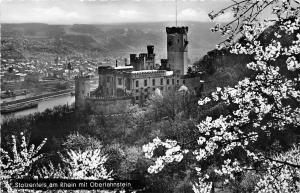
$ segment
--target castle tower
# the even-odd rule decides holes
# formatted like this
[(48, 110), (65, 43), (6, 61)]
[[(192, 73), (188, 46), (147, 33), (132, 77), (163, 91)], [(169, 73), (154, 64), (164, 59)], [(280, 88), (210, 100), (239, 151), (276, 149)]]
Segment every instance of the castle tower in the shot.
[(90, 96), (90, 77), (88, 76), (78, 76), (76, 77), (75, 78), (75, 109), (84, 110), (85, 108), (85, 99)]
[(166, 66), (175, 72), (176, 73), (180, 73), (178, 74), (183, 75), (187, 74), (188, 62), (188, 42), (187, 37), (188, 27), (168, 27), (166, 28), (167, 36), (167, 52), (168, 66)]
[(148, 45), (147, 48), (147, 53), (146, 66), (146, 70), (153, 70), (155, 67), (155, 61), (154, 46), (152, 45)]

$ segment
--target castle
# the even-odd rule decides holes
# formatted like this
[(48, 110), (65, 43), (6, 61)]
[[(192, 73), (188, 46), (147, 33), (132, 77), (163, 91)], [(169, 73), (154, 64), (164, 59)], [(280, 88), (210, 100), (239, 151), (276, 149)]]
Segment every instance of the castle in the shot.
[(188, 75), (188, 41), (187, 39), (188, 27), (166, 27), (167, 37), (167, 59), (161, 59), (161, 65), (158, 69), (155, 64), (155, 60), (154, 45), (147, 45), (147, 53), (142, 53), (137, 56), (136, 54), (130, 54), (130, 64), (125, 63), (125, 66), (118, 66), (116, 62), (116, 67), (108, 66), (98, 66), (99, 82), (98, 88), (91, 93), (89, 84), (90, 78), (86, 76), (79, 76), (75, 78), (75, 108), (79, 110), (84, 110), (88, 109), (95, 113), (112, 114), (123, 113), (127, 106), (132, 103), (138, 104), (142, 104), (158, 89), (163, 93), (168, 91), (182, 89), (199, 93), (201, 91), (202, 83), (200, 80), (201, 76), (192, 76)]

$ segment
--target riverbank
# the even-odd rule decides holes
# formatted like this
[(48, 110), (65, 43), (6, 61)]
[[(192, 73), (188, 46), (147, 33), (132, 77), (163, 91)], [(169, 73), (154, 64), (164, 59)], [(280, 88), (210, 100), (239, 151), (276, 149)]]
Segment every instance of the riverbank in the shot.
[(0, 123), (2, 124), (2, 122), (8, 119), (12, 118), (16, 118), (20, 117), (25, 116), (39, 112), (43, 112), (47, 109), (52, 109), (57, 106), (61, 106), (66, 105), (72, 106), (72, 105), (75, 101), (75, 97), (70, 94), (67, 94), (63, 95), (51, 97), (43, 100), (38, 101), (38, 107), (34, 108), (32, 108), (16, 112), (7, 114), (1, 114), (1, 119)]
[(67, 89), (65, 90), (64, 90), (48, 93), (43, 94), (29, 97), (28, 98), (20, 99), (12, 101), (6, 102), (1, 103), (1, 107), (6, 107), (18, 104), (23, 104), (28, 103), (35, 102), (47, 99), (49, 98), (61, 96), (71, 94), (71, 92), (74, 92), (74, 89)]

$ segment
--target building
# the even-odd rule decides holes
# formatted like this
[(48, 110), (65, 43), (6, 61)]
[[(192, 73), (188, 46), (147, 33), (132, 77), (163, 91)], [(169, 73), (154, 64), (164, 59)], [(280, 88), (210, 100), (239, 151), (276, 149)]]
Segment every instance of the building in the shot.
[(96, 113), (111, 114), (122, 113), (130, 103), (143, 104), (158, 88), (162, 93), (173, 90), (177, 90), (183, 86), (192, 91), (198, 92), (202, 85), (201, 78), (200, 76), (191, 76), (187, 74), (188, 67), (187, 50), (188, 43), (187, 38), (188, 27), (166, 27), (168, 46), (167, 44), (168, 59), (161, 59), (161, 65), (159, 69), (156, 69), (155, 60), (154, 45), (147, 45), (147, 53), (142, 53), (137, 56), (136, 54), (130, 54), (130, 65), (129, 65), (121, 66), (116, 65), (114, 66), (98, 66), (99, 83), (96, 91), (90, 92), (88, 84), (89, 78), (85, 76), (80, 76), (75, 79), (76, 83), (75, 105), (78, 110), (89, 109)]

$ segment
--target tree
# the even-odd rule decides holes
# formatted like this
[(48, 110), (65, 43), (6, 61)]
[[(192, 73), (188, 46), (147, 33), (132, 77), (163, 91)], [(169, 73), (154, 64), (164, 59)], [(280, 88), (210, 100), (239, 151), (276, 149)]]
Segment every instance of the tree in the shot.
[(44, 155), (39, 153), (41, 149), (47, 141), (46, 137), (41, 144), (36, 147), (34, 144), (28, 145), (25, 137), (22, 131), (21, 134), (21, 142), (20, 146), (18, 146), (16, 138), (13, 134), (12, 139), (12, 145), (11, 152), (6, 151), (0, 147), (1, 157), (0, 161), (1, 183), (1, 189), (3, 188), (4, 191), (11, 192), (14, 190), (10, 185), (11, 180), (19, 178), (27, 177), (30, 173), (32, 167), (34, 163), (35, 163)]
[(86, 151), (78, 150), (76, 151), (72, 150), (68, 150), (66, 155), (61, 155), (61, 158), (65, 165), (65, 167), (60, 167), (54, 168), (53, 165), (48, 168), (44, 167), (39, 171), (40, 177), (45, 178), (55, 178), (60, 177), (58, 178), (77, 179), (92, 179), (96, 180), (103, 179), (111, 179), (111, 175), (112, 171), (108, 172), (104, 166), (104, 165), (107, 160), (107, 156), (103, 154), (101, 149), (94, 149), (92, 150), (84, 150)]
[(294, 192), (299, 192), (300, 186), (299, 178), (300, 174), (299, 165), (300, 167), (300, 158), (299, 153), (300, 151), (299, 146), (294, 146), (291, 150), (267, 159), (266, 165), (267, 163), (267, 170), (257, 184), (255, 190), (259, 192), (267, 192), (274, 189), (280, 192), (287, 192), (285, 193)]
[[(157, 91), (147, 100), (146, 104), (147, 110), (146, 112), (149, 118), (154, 120), (157, 121), (163, 119), (170, 119), (174, 120), (176, 116), (181, 115), (184, 117), (195, 117), (197, 114), (197, 107), (195, 106), (197, 103), (196, 97), (194, 93), (190, 92), (187, 87), (183, 86), (177, 90), (171, 90), (162, 94), (158, 91)], [(182, 90), (180, 89), (183, 88)]]
[[(253, 71), (253, 76), (244, 79), (233, 87), (217, 88), (210, 96), (199, 100), (198, 105), (203, 106), (213, 101), (227, 105), (228, 113), (215, 118), (207, 117), (197, 125), (198, 130), (192, 141), (185, 143), (180, 143), (175, 140), (163, 140), (156, 138), (151, 142), (143, 147), (146, 157), (153, 160), (155, 164), (148, 168), (148, 173), (159, 173), (165, 166), (175, 162), (182, 162), (185, 158), (192, 160), (195, 170), (194, 192), (215, 192), (216, 183), (228, 184), (240, 181), (242, 176), (250, 170), (262, 176), (252, 191), (259, 192), (299, 192), (300, 164), (299, 166), (300, 153), (298, 144), (292, 149), (287, 151), (289, 144), (285, 147), (281, 144), (280, 148), (266, 148), (279, 140), (281, 135), (295, 131), (300, 125), (300, 89), (300, 78), (299, 74), (300, 66), (300, 21), (299, 16), (300, 10), (298, 1), (277, 1), (273, 0), (253, 1), (239, 1), (215, 14), (209, 13), (212, 19), (222, 14), (227, 10), (233, 8), (234, 20), (222, 27), (216, 26), (215, 31), (219, 31), (224, 35), (229, 34), (228, 39), (223, 43), (230, 48), (231, 53), (253, 55), (255, 60), (246, 66)], [(276, 20), (272, 23), (268, 21), (258, 21), (257, 16), (271, 4)], [(272, 38), (265, 38), (260, 35), (273, 26), (280, 26)], [(233, 41), (239, 34), (243, 35), (243, 41)], [(164, 148), (163, 155), (156, 153), (159, 148)], [(285, 58), (286, 70), (283, 69), (282, 58)], [(289, 39), (289, 44), (282, 41)]]
[(83, 136), (77, 132), (69, 135), (68, 135), (64, 143), (62, 144), (66, 150), (80, 150), (84, 151), (86, 150), (101, 149), (102, 147), (102, 145), (100, 141), (94, 137), (88, 136)]

